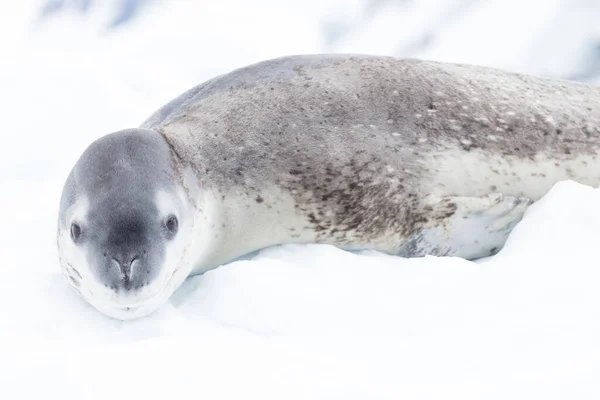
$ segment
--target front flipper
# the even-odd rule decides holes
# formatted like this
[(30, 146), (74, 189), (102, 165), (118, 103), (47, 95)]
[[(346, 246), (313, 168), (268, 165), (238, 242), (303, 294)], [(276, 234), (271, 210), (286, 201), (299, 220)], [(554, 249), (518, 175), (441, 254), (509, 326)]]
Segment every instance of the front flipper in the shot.
[(455, 256), (470, 259), (474, 259), (489, 256), (497, 253), (503, 246), (510, 232), (521, 219), (531, 200), (524, 198), (519, 198), (497, 194), (493, 194), (483, 197), (446, 197), (425, 211), (428, 222), (418, 231), (411, 236), (398, 250), (398, 255), (405, 257), (416, 257), (428, 255), (443, 256)]

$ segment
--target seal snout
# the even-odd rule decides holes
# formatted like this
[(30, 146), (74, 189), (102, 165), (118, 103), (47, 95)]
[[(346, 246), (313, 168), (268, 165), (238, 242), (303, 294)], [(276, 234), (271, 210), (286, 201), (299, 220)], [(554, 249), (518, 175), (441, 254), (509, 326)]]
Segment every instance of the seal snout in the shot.
[(139, 254), (134, 255), (129, 257), (123, 258), (112, 257), (112, 260), (117, 263), (117, 265), (122, 275), (122, 276), (125, 281), (130, 281), (134, 272), (134, 264), (137, 264), (139, 260)]
[(140, 289), (149, 283), (149, 266), (145, 255), (148, 254), (144, 251), (115, 251), (111, 252), (107, 251), (104, 253), (107, 282), (106, 285), (116, 291), (130, 291)]

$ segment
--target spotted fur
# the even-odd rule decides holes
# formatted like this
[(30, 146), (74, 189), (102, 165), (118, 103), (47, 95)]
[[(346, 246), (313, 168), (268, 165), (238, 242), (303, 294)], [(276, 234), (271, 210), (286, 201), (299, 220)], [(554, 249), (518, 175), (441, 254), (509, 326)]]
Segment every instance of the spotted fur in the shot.
[[(214, 79), (187, 92), (155, 113), (142, 127), (155, 130), (167, 140), (181, 163), (193, 170), (201, 188), (221, 193), (226, 208), (253, 210), (253, 217), (233, 210), (225, 217), (249, 235), (263, 238), (251, 240), (253, 248), (277, 243), (313, 241), (338, 245), (345, 248), (370, 248), (410, 256), (424, 253), (414, 240), (425, 230), (442, 224), (456, 214), (456, 197), (484, 197), (492, 192), (537, 201), (557, 180), (572, 179), (595, 186), (600, 183), (597, 155), (600, 147), (600, 89), (591, 85), (533, 77), (482, 67), (380, 57), (346, 55), (286, 57), (249, 66)], [(255, 226), (268, 226), (266, 231), (257, 230)], [(428, 252), (442, 254), (435, 247)], [(251, 249), (244, 247), (234, 253)]]

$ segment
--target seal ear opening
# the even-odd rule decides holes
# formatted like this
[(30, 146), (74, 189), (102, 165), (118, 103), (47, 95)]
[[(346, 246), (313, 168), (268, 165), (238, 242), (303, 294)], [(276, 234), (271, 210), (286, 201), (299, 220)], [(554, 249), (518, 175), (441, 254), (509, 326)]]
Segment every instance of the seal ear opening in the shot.
[(165, 227), (169, 236), (169, 238), (171, 238), (175, 236), (178, 230), (179, 223), (177, 217), (174, 215), (169, 215), (166, 220), (165, 223)]
[(70, 231), (71, 239), (75, 242), (76, 242), (80, 239), (82, 231), (80, 225), (74, 222), (71, 224)]

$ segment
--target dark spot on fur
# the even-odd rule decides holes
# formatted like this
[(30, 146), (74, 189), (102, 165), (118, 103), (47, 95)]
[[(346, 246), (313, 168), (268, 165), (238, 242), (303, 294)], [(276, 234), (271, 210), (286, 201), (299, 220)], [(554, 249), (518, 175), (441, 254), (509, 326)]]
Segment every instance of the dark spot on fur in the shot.
[(257, 203), (263, 203), (264, 199), (259, 195), (260, 196), (257, 196), (255, 200), (256, 200)]
[[(571, 152), (593, 154), (600, 150), (600, 137), (592, 124), (597, 116), (590, 115), (589, 99), (597, 99), (584, 87), (499, 72), (492, 79), (485, 73), (412, 61), (401, 61), (401, 73), (390, 73), (388, 61), (349, 61), (345, 59), (321, 62), (315, 67), (312, 61), (267, 61), (267, 70), (251, 67), (226, 75), (195, 91), (195, 98), (185, 103), (195, 105), (201, 98), (215, 111), (205, 114), (189, 108), (184, 116), (173, 113), (151, 129), (161, 130), (177, 150), (177, 160), (195, 160), (199, 181), (219, 187), (242, 187), (255, 199), (258, 192), (250, 189), (250, 185), (261, 180), (292, 194), (295, 201), (294, 210), (317, 235), (317, 240), (343, 244), (349, 242), (373, 243), (373, 237), (402, 242), (412, 239), (416, 247), (422, 238), (417, 235), (424, 225), (452, 214), (452, 206), (444, 203), (427, 210), (415, 185), (430, 172), (424, 162), (434, 150), (477, 151), (535, 161), (540, 154), (556, 160)], [(496, 131), (498, 118), (505, 119), (503, 99), (520, 114), (501, 126), (504, 131)], [(442, 80), (451, 103), (439, 102), (434, 94)], [(493, 170), (494, 174), (507, 174), (508, 185), (514, 185), (517, 177), (514, 172)], [(449, 119), (455, 119), (462, 129), (458, 131), (449, 130)], [(183, 126), (197, 130), (184, 137), (177, 134)], [(554, 115), (559, 130), (546, 122), (546, 115)], [(203, 176), (204, 165), (216, 165), (209, 177)], [(327, 69), (336, 63), (344, 67), (328, 75)], [(190, 146), (188, 137), (198, 137), (197, 146)], [(481, 99), (472, 103), (473, 92)], [(394, 172), (386, 172), (387, 165), (394, 167)], [(372, 154), (378, 155), (380, 160), (372, 160)], [(509, 85), (496, 84), (504, 79)], [(540, 99), (540, 103), (531, 102), (531, 98)], [(203, 135), (202, 127), (210, 127)], [(291, 71), (292, 79), (284, 75)], [(498, 140), (488, 140), (493, 134)]]

